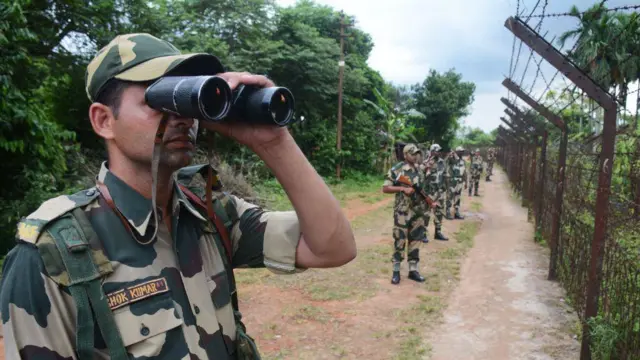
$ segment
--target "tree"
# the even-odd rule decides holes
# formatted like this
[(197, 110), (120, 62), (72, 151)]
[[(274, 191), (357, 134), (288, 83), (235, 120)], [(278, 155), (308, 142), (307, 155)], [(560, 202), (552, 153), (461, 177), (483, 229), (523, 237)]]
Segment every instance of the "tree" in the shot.
[(474, 99), (475, 83), (461, 81), (463, 76), (452, 69), (442, 74), (432, 70), (422, 84), (413, 85), (414, 99), (416, 109), (427, 117), (423, 119), (413, 119), (411, 123), (416, 127), (415, 135), (419, 142), (438, 142), (443, 148), (448, 148), (455, 137), (455, 132), (460, 126), (458, 120), (469, 114), (468, 109)]
[(468, 150), (472, 150), (478, 147), (483, 147), (492, 146), (495, 142), (497, 131), (495, 128), (491, 133), (487, 133), (478, 127), (472, 128), (468, 126), (463, 126), (459, 133), (459, 137), (455, 141), (454, 146), (461, 146)]
[(559, 39), (559, 44), (563, 47), (568, 39), (577, 37), (577, 43), (574, 51), (568, 54), (581, 68), (586, 69), (591, 76), (605, 88), (616, 87), (618, 99), (622, 104), (626, 103), (629, 83), (637, 80), (640, 69), (640, 51), (638, 45), (640, 41), (640, 16), (637, 12), (631, 13), (612, 13), (607, 11), (604, 5), (596, 4), (582, 14), (575, 5), (571, 9), (569, 13), (580, 21), (578, 27), (562, 34)]
[(391, 101), (387, 99), (376, 89), (373, 90), (376, 97), (376, 102), (364, 99), (367, 104), (373, 107), (384, 120), (383, 127), (379, 130), (378, 137), (382, 139), (380, 152), (383, 160), (379, 170), (383, 171), (392, 165), (394, 154), (394, 146), (397, 141), (403, 141), (412, 140), (417, 142), (412, 134), (416, 128), (409, 124), (409, 120), (415, 120), (424, 119), (425, 115), (414, 109), (406, 110), (402, 110)]

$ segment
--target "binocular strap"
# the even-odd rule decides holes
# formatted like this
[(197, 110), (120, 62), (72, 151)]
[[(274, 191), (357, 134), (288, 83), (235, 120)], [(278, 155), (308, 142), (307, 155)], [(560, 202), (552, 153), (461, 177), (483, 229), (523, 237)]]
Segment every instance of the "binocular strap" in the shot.
[(154, 220), (154, 234), (145, 242), (141, 241), (136, 238), (138, 242), (144, 245), (148, 244), (153, 241), (157, 234), (158, 228), (157, 201), (157, 182), (159, 165), (162, 148), (162, 142), (167, 125), (168, 124), (169, 114), (164, 113), (160, 121), (154, 140), (154, 148), (152, 158), (152, 208)]

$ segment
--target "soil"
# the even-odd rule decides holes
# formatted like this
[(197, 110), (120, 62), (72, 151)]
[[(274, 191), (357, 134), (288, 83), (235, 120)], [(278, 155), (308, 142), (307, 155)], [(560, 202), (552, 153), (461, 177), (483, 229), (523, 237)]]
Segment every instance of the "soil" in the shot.
[(483, 210), (485, 217), (482, 228), (475, 238), (475, 247), (470, 251), (462, 269), (461, 282), (451, 296), (448, 308), (445, 312), (443, 325), (434, 331), (432, 360), (471, 359), (578, 359), (579, 344), (567, 329), (571, 329), (576, 320), (563, 303), (563, 291), (559, 284), (546, 279), (549, 260), (548, 251), (533, 242), (533, 225), (527, 222), (527, 211), (512, 198), (505, 176), (498, 171), (492, 182), (480, 184), (488, 195), (483, 198)]
[[(391, 208), (393, 196), (372, 204), (357, 200), (346, 202), (345, 214), (353, 224), (358, 246), (358, 257), (346, 266), (336, 269), (309, 270), (302, 274), (282, 278), (271, 274), (266, 270), (249, 270), (258, 272), (258, 280), (239, 284), (240, 307), (249, 332), (256, 340), (264, 360), (283, 359), (401, 359), (406, 360), (427, 358), (452, 360), (479, 359), (577, 359), (579, 345), (570, 331), (577, 319), (562, 302), (563, 292), (557, 284), (546, 280), (548, 257), (547, 250), (533, 242), (532, 225), (527, 222), (526, 210), (512, 200), (504, 174), (497, 169), (492, 183), (481, 182), (479, 198), (463, 195), (462, 210), (468, 217), (463, 221), (444, 221), (443, 232), (452, 239), (446, 242), (433, 240), (433, 223), (428, 228), (431, 242), (421, 245), (420, 271), (427, 279), (426, 283), (418, 284), (406, 278), (407, 270), (406, 260), (402, 265), (402, 282), (398, 285), (391, 285), (392, 219)], [(438, 254), (458, 245), (455, 235), (465, 221), (477, 221), (482, 224), (474, 240), (476, 245), (467, 254), (459, 273), (452, 277), (444, 277)], [(424, 305), (421, 301), (430, 296), (437, 296), (444, 305), (436, 310), (438, 320), (410, 323), (413, 309)], [(337, 290), (353, 287), (355, 295), (325, 300), (315, 300), (307, 287), (316, 282)], [(482, 202), (482, 212), (470, 213), (471, 202)], [(411, 335), (418, 343), (406, 342)], [(413, 352), (414, 348), (423, 348), (427, 350)]]

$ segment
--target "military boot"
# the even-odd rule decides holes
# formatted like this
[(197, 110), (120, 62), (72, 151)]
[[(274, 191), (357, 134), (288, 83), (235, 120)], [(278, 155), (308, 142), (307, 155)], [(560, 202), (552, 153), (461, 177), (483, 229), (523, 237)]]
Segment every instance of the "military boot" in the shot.
[(450, 209), (447, 209), (445, 213), (445, 216), (444, 217), (448, 220), (452, 220), (454, 219), (452, 215), (451, 214)]
[(422, 276), (420, 274), (417, 270), (412, 270), (414, 271), (409, 271), (408, 278), (417, 282), (424, 282), (425, 280), (426, 279)]
[(455, 215), (455, 219), (459, 219), (461, 220), (465, 218), (465, 217), (460, 214), (459, 210), (456, 210)]
[(442, 234), (441, 229), (436, 229), (435, 234), (435, 239), (438, 240), (446, 241), (449, 240), (448, 237), (444, 236), (444, 234)]
[(393, 271), (391, 282), (391, 283), (395, 285), (400, 283), (400, 272), (398, 271)]
[(490, 182), (491, 181), (489, 176), (487, 176), (485, 180), (487, 181), (485, 182)]
[(424, 243), (428, 243), (429, 241), (427, 234), (425, 234), (425, 236), (421, 241)]

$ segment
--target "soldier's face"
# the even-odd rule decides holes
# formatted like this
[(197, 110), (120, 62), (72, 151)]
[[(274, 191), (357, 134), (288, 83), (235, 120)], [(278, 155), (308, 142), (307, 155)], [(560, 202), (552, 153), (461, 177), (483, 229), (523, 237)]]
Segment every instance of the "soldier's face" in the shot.
[[(149, 107), (145, 102), (144, 97), (145, 87), (141, 85), (131, 85), (122, 92), (121, 101), (118, 117), (110, 120), (110, 132), (105, 137), (113, 150), (119, 153), (132, 162), (146, 166), (151, 166), (155, 135), (162, 117), (162, 113)], [(177, 117), (170, 115), (163, 139), (163, 147), (160, 159), (160, 167), (172, 172), (189, 164), (194, 156), (198, 124), (197, 120)]]
[(407, 153), (406, 155), (405, 153), (405, 159), (408, 163), (413, 164), (415, 164), (418, 160), (420, 156), (420, 153), (412, 154)]

